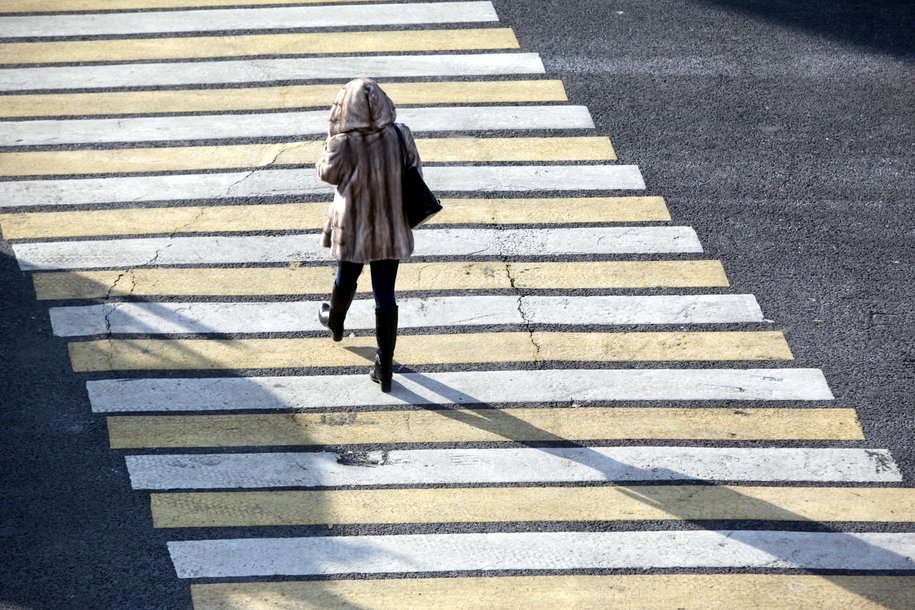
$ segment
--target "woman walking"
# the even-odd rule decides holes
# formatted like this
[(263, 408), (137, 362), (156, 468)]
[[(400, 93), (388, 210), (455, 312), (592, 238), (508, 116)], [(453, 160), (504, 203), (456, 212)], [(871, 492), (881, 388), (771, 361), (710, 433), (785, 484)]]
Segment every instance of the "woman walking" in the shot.
[(331, 248), (331, 254), (337, 261), (337, 272), (330, 303), (323, 303), (318, 318), (330, 331), (334, 342), (343, 338), (345, 318), (357, 288), (357, 281), (365, 263), (369, 263), (375, 304), (377, 351), (371, 379), (380, 385), (383, 392), (390, 392), (398, 322), (398, 309), (395, 298), (395, 284), (399, 261), (409, 257), (414, 247), (412, 231), (404, 212), (402, 201), (402, 178), (404, 166), (420, 168), (420, 161), (411, 132), (405, 125), (394, 123), (396, 114), (393, 102), (373, 80), (364, 78), (350, 81), (339, 92), (330, 110), (328, 136), (325, 143), (323, 156), (316, 166), (318, 178), (337, 187), (322, 235), (322, 246)]

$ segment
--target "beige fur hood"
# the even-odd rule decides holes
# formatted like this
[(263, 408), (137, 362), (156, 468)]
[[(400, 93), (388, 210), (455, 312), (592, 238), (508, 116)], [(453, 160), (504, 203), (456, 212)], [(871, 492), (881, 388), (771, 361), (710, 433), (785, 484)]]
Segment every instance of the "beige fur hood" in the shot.
[(376, 131), (395, 121), (396, 117), (396, 110), (392, 101), (376, 82), (371, 79), (361, 78), (350, 81), (339, 91), (331, 107), (328, 123), (328, 136), (333, 136), (353, 131)]

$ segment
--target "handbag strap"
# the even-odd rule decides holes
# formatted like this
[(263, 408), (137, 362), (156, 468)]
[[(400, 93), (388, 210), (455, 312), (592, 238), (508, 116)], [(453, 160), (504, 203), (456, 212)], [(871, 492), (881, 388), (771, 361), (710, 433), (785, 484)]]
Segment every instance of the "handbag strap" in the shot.
[(394, 128), (399, 140), (401, 153), (402, 163), (402, 167), (405, 171), (407, 162), (406, 155), (406, 151), (405, 140), (400, 130), (395, 123), (390, 123)]

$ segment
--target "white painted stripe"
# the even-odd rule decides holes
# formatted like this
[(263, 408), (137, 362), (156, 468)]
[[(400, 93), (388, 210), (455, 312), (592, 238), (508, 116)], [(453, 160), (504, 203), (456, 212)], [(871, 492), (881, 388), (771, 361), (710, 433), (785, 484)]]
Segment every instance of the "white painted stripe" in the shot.
[[(0, 182), (0, 208), (7, 207), (177, 200), (190, 200), (282, 196), (331, 195), (333, 188), (317, 179), (313, 172), (300, 169), (268, 169), (245, 172), (106, 178), (10, 181)], [(475, 166), (425, 167), (423, 176), (430, 188), (438, 192), (511, 191), (642, 190), (645, 185), (638, 167), (633, 165), (525, 166)]]
[[(495, 325), (519, 325), (527, 323), (577, 325), (734, 323), (763, 321), (763, 315), (753, 295), (661, 295), (657, 296), (591, 296), (587, 297), (501, 296), (433, 297), (422, 299), (399, 299), (401, 328)], [(56, 336), (75, 336), (111, 333), (123, 334), (190, 333), (242, 333), (323, 331), (315, 316), (321, 301), (299, 301), (295, 302), (253, 302), (231, 303), (196, 302), (180, 303), (122, 303), (50, 308), (50, 316), (53, 330)], [(346, 319), (346, 328), (353, 330), (375, 330), (374, 301), (355, 300)]]
[[(77, 119), (4, 122), (0, 135), (0, 146), (55, 145), (73, 143), (138, 142), (306, 136), (327, 133), (327, 110), (317, 111), (249, 114), (127, 118), (121, 119)], [(398, 120), (409, 125), (413, 132), (561, 129), (586, 129), (594, 126), (587, 108), (583, 106), (488, 106), (478, 107), (407, 108), (398, 110)]]
[(93, 412), (208, 411), (251, 409), (309, 409), (338, 407), (471, 404), (478, 403), (513, 404), (551, 402), (583, 405), (636, 400), (686, 401), (703, 400), (778, 401), (832, 400), (833, 396), (821, 371), (816, 369), (645, 369), (477, 371), (395, 374), (392, 393), (382, 393), (365, 379), (365, 375), (335, 375), (186, 379), (119, 379), (88, 381), (87, 388)]
[(134, 489), (194, 489), (447, 484), (476, 484), (708, 480), (725, 481), (899, 482), (902, 477), (888, 450), (879, 449), (811, 448), (744, 448), (631, 446), (617, 447), (454, 449), (431, 449), (374, 451), (364, 454), (355, 462), (336, 452), (295, 452), (126, 455), (128, 471)]
[(460, 22), (489, 22), (499, 20), (491, 2), (436, 2), (429, 3), (353, 5), (194, 10), (134, 13), (124, 12), (6, 17), (0, 18), (0, 34), (2, 38), (163, 33), (172, 32), (201, 32), (272, 29), (313, 28), (347, 26), (411, 24)]
[(202, 84), (231, 84), (321, 80), (343, 81), (360, 76), (370, 76), (374, 78), (446, 76), (482, 76), (524, 74), (543, 74), (545, 70), (538, 53), (503, 53), (443, 54), (319, 57), (161, 63), (139, 63), (105, 66), (14, 68), (0, 69), (0, 91), (49, 90), (169, 86), (180, 86)]
[(864, 533), (732, 530), (700, 531), (558, 532), (485, 533), (225, 539), (168, 542), (168, 548), (179, 578), (251, 577), (286, 575), (295, 576), (495, 570), (644, 569), (696, 568), (715, 569), (734, 568), (828, 570), (915, 570), (915, 533)]
[[(98, 267), (115, 268), (145, 266), (154, 261), (155, 265), (257, 263), (329, 260), (328, 250), (321, 246), (319, 234), (270, 236), (149, 238), (27, 243), (14, 245), (14, 251), (22, 270), (73, 269)], [(427, 229), (414, 232), (415, 256), (459, 256), (469, 258), (483, 256), (549, 256), (579, 254), (680, 253), (700, 253), (703, 249), (694, 231), (688, 227), (600, 227), (594, 228), (510, 229)]]

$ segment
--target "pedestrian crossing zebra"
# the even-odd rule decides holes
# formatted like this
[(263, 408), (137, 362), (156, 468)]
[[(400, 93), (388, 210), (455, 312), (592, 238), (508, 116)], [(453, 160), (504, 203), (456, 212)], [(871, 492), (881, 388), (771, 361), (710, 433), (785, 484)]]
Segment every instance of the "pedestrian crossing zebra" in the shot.
[[(0, 117), (0, 228), (50, 310), (55, 334), (69, 338), (70, 362), (85, 379), (93, 411), (105, 417), (112, 449), (123, 453), (132, 488), (150, 495), (154, 525), (170, 533), (168, 547), (178, 578), (189, 580), (194, 608), (371, 607), (669, 606), (700, 598), (707, 607), (857, 605), (904, 607), (915, 598), (912, 576), (884, 574), (915, 569), (913, 533), (885, 531), (884, 523), (915, 521), (915, 499), (888, 450), (868, 446), (852, 405), (836, 404), (823, 372), (792, 361), (789, 344), (749, 294), (731, 294), (722, 263), (706, 259), (696, 231), (671, 224), (665, 201), (647, 187), (638, 166), (618, 163), (610, 140), (596, 133), (588, 108), (571, 104), (536, 54), (522, 49), (489, 2), (390, 3), (204, 0), (64, 0), (49, 10), (41, 0), (13, 0), (0, 14)], [(325, 109), (341, 81), (358, 76), (378, 77), (399, 106), (399, 117), (418, 133), (429, 183), (445, 195), (446, 211), (417, 235), (417, 258), (401, 267), (403, 334), (393, 393), (381, 394), (359, 371), (368, 362), (371, 303), (358, 301), (343, 345), (327, 342), (310, 313), (334, 277), (315, 235), (330, 193), (307, 168), (326, 126)], [(858, 532), (836, 525), (849, 522), (873, 527)]]

